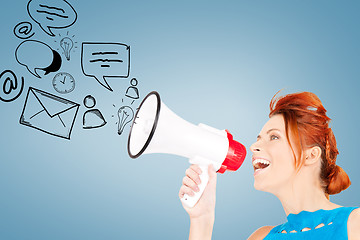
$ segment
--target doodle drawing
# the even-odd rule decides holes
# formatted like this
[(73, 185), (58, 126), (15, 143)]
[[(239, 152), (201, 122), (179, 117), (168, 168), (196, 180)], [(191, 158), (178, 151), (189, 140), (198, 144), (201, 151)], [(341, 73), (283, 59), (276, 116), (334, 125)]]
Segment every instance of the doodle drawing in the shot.
[(118, 124), (118, 134), (120, 135), (123, 133), (125, 126), (129, 124), (132, 120), (134, 116), (134, 112), (132, 108), (128, 106), (123, 106), (119, 108), (118, 113), (118, 119), (119, 117)]
[(64, 53), (67, 60), (69, 61), (70, 59), (70, 52), (72, 49), (74, 44), (72, 40), (68, 37), (65, 37), (60, 41), (60, 45), (63, 50)]
[(126, 78), (129, 76), (130, 66), (130, 46), (120, 43), (93, 43), (85, 42), (82, 43), (81, 58), (81, 62), (82, 70), (85, 75), (90, 77), (94, 77), (101, 85), (111, 91), (113, 91), (107, 82), (107, 77), (113, 77)]
[(72, 92), (75, 88), (75, 80), (71, 74), (64, 72), (60, 72), (55, 75), (53, 79), (52, 84), (55, 90), (60, 93), (64, 94)]
[[(83, 116), (83, 127), (84, 129), (88, 129), (99, 128), (103, 126), (107, 123), (101, 112), (97, 109), (90, 109), (86, 111)], [(89, 95), (84, 98), (84, 103), (85, 107), (90, 108), (91, 108), (95, 107), (96, 103), (96, 101), (94, 97), (90, 95)]]
[(15, 74), (15, 73), (10, 70), (4, 70), (0, 75), (0, 86), (3, 86), (0, 90), (0, 100), (6, 102), (10, 102), (16, 100), (21, 94), (23, 90), (24, 86), (24, 79), (25, 78), (21, 77), (21, 83), (19, 86), (18, 81), (18, 80)]
[(22, 113), (20, 119), (20, 124), (36, 129), (51, 135), (67, 139), (70, 139), (70, 137), (77, 113), (80, 105), (68, 100), (34, 88), (30, 87), (28, 91), (26, 99)]
[(29, 22), (21, 22), (15, 26), (13, 31), (16, 37), (20, 38), (21, 39), (27, 39), (32, 37), (35, 33), (36, 32), (32, 32), (32, 24)]
[(130, 98), (133, 99), (138, 99), (139, 97), (139, 92), (137, 87), (136, 87), (138, 83), (137, 79), (136, 78), (132, 78), (130, 82), (131, 86), (127, 88), (125, 96)]
[(73, 7), (65, 0), (30, 0), (27, 6), (27, 10), (30, 17), (37, 23), (38, 23), (42, 30), (50, 36), (54, 37), (55, 35), (51, 30), (51, 28), (59, 29), (64, 28), (70, 27), (76, 22), (77, 18), (77, 14)]
[(36, 77), (41, 78), (41, 76), (37, 73), (37, 69), (45, 71), (45, 76), (51, 72), (55, 72), (59, 70), (62, 64), (61, 55), (46, 44), (39, 41), (33, 40), (26, 40), (17, 47), (15, 51), (15, 56), (18, 63), (26, 67), (30, 73)]
[(74, 39), (75, 35), (69, 36), (69, 31), (67, 31), (67, 33), (65, 37), (62, 37), (60, 33), (58, 36), (60, 37), (59, 43), (57, 43), (59, 41), (55, 40), (53, 41), (55, 42), (58, 44), (59, 48), (56, 49), (59, 50), (60, 50), (61, 47), (61, 51), (64, 55), (67, 61), (70, 61), (71, 56), (71, 52), (75, 52), (75, 49), (78, 49), (76, 40), (75, 42)]

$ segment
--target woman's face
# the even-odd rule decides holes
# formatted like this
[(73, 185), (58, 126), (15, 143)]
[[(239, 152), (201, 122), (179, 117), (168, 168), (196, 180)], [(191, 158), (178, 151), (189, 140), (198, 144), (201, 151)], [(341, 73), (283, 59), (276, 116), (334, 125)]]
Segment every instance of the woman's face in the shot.
[[(257, 138), (257, 140), (250, 148), (253, 154), (252, 161), (254, 168), (254, 185), (255, 189), (273, 193), (275, 194), (279, 191), (287, 184), (292, 182), (292, 177), (295, 176), (295, 167), (294, 165), (295, 161), (293, 153), (286, 137), (285, 124), (283, 116), (280, 113), (271, 117), (263, 127)], [(291, 140), (291, 133), (290, 135), (290, 141), (294, 147), (294, 145)], [(295, 153), (296, 149), (294, 149)]]

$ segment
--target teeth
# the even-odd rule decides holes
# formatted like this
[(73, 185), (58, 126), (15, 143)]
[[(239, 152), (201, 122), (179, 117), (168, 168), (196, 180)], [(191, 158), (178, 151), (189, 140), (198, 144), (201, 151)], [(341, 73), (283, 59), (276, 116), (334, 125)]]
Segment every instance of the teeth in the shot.
[(260, 163), (268, 165), (270, 165), (270, 161), (263, 159), (255, 159), (253, 162), (253, 166), (256, 166), (256, 164)]

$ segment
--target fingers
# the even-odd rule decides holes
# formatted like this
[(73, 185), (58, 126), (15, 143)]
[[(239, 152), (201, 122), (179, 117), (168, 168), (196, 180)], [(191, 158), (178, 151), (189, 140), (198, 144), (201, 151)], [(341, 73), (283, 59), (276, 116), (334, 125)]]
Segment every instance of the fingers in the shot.
[(190, 167), (190, 169), (194, 170), (196, 172), (200, 175), (202, 172), (201, 167), (200, 169), (199, 165), (192, 164)]
[(200, 176), (199, 176), (202, 172), (202, 171), (199, 166), (195, 165), (191, 165), (190, 168), (187, 169), (185, 173), (188, 178), (189, 178), (198, 185), (199, 184), (201, 183)]
[(195, 182), (187, 176), (186, 175), (183, 179), (183, 185), (192, 189), (193, 191), (198, 192), (199, 190), (199, 188), (196, 182)]
[(186, 194), (192, 197), (193, 196), (195, 195), (194, 191), (191, 188), (184, 185), (182, 185), (179, 192), (179, 197), (181, 200), (184, 196)]
[(201, 182), (200, 177), (199, 175), (203, 172), (202, 171), (199, 166), (195, 165), (191, 165), (186, 171), (186, 175), (183, 179), (182, 185), (179, 192), (179, 197), (181, 198), (186, 194), (188, 194), (190, 196), (194, 196), (194, 192), (199, 192), (200, 190), (198, 186)]

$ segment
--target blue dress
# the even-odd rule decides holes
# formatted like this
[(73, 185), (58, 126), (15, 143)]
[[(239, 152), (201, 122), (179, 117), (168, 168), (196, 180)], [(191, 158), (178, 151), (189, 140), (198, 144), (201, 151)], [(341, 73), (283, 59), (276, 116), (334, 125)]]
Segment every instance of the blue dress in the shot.
[(318, 210), (314, 212), (303, 211), (297, 214), (289, 214), (287, 217), (287, 222), (278, 226), (274, 227), (264, 239), (265, 240), (300, 239), (312, 240), (313, 239), (332, 239), (343, 240), (348, 239), (347, 226), (348, 217), (353, 210), (358, 207), (341, 207), (331, 210)]

